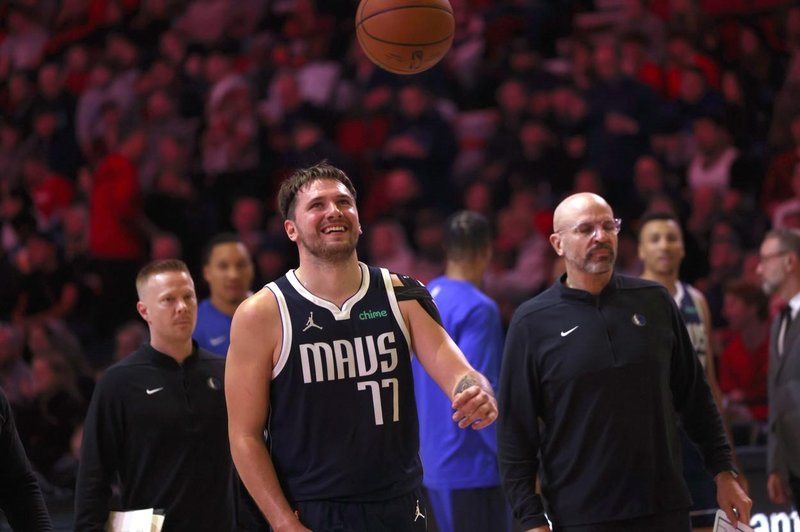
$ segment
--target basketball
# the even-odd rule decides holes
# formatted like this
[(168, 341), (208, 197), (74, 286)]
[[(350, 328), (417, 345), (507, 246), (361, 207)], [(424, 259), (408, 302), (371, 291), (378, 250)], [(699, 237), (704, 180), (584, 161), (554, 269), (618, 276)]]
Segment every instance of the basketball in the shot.
[(360, 45), (370, 60), (383, 69), (398, 74), (414, 74), (425, 71), (438, 63), (451, 47), (454, 35), (455, 23), (452, 8), (447, 0), (361, 0), (356, 13), (356, 34)]

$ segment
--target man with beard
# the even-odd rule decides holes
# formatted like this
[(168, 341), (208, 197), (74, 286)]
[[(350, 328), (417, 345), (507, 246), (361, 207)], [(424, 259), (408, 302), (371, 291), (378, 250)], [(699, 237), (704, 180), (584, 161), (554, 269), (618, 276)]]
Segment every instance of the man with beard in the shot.
[[(644, 268), (641, 278), (657, 282), (665, 287), (677, 305), (688, 330), (693, 348), (704, 370), (705, 378), (714, 396), (717, 407), (721, 412), (721, 395), (717, 381), (713, 354), (711, 350), (711, 318), (708, 305), (702, 293), (691, 285), (680, 281), (678, 277), (681, 263), (685, 255), (682, 231), (678, 220), (673, 214), (665, 212), (655, 212), (644, 215), (639, 222), (639, 235), (638, 254)], [(704, 530), (710, 532), (714, 522), (716, 507), (714, 481), (704, 467), (702, 456), (682, 429), (680, 433), (683, 463), (683, 474), (692, 497), (693, 504), (690, 514), (693, 530), (697, 532)], [(740, 485), (745, 478), (740, 475)]]
[[(234, 316), (226, 368), (229, 433), (233, 457), (242, 480), (274, 530), (389, 530), (426, 530), (425, 504), (421, 491), (422, 468), (419, 459), (418, 421), (413, 391), (411, 351), (453, 403), (453, 421), (463, 428), (482, 429), (496, 420), (497, 408), (490, 382), (472, 367), (442, 327), (430, 294), (415, 280), (360, 263), (355, 248), (361, 231), (353, 184), (342, 171), (324, 162), (293, 173), (280, 187), (278, 203), (287, 236), (298, 245), (299, 266), (240, 304)], [(267, 427), (269, 453), (262, 438)]]
[[(558, 532), (662, 532), (689, 531), (690, 496), (682, 476), (677, 423), (679, 419), (704, 456), (706, 467), (716, 480), (718, 504), (733, 522), (748, 522), (752, 503), (736, 482), (730, 448), (718, 412), (678, 308), (662, 285), (614, 273), (620, 223), (604, 198), (587, 192), (569, 196), (556, 208), (550, 241), (557, 254), (565, 259), (566, 273), (550, 288), (518, 308), (509, 327), (499, 384), (498, 459), (506, 493), (523, 530), (549, 532), (548, 517)], [(536, 492), (534, 478), (538, 473), (541, 480), (541, 495)], [(547, 501), (547, 518), (542, 498)]]
[(768, 388), (769, 402), (769, 421), (767, 467), (768, 479), (767, 489), (770, 499), (777, 504), (785, 504), (792, 501), (796, 508), (800, 508), (800, 328), (797, 317), (800, 306), (800, 232), (793, 229), (777, 229), (767, 233), (760, 247), (758, 271), (762, 278), (764, 291), (770, 295), (775, 294), (787, 303), (773, 324), (770, 335), (769, 372)]

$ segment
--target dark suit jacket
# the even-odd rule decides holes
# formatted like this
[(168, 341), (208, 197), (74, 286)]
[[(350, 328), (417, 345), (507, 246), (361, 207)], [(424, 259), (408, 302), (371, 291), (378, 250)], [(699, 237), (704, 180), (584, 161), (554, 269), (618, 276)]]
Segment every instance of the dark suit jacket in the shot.
[(778, 355), (777, 349), (777, 339), (780, 328), (780, 318), (776, 318), (772, 326), (770, 340), (769, 379), (769, 416), (768, 473), (779, 472), (785, 479), (787, 471), (791, 471), (795, 476), (800, 476), (800, 313), (793, 318), (784, 338), (784, 354)]

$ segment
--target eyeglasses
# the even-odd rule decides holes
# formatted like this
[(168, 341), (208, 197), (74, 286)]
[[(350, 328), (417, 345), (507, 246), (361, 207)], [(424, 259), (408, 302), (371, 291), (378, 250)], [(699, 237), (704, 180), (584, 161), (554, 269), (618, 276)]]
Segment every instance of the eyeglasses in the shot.
[(556, 230), (555, 233), (560, 233), (568, 231), (572, 232), (583, 238), (589, 238), (596, 234), (597, 231), (601, 231), (609, 235), (613, 234), (615, 235), (620, 232), (622, 220), (619, 217), (614, 219), (609, 219), (598, 222), (579, 222), (573, 226)]
[(759, 263), (764, 263), (772, 259), (785, 255), (788, 251), (784, 250), (783, 251), (779, 251), (772, 253), (763, 255), (759, 255)]

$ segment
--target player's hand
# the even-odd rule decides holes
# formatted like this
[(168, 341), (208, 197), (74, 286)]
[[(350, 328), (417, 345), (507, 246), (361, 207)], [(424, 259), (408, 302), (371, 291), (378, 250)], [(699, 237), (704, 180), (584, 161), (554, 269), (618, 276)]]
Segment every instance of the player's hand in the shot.
[(782, 480), (779, 474), (775, 472), (769, 474), (767, 481), (767, 486), (768, 496), (771, 502), (780, 505), (786, 505), (789, 501), (789, 496)]
[(452, 406), (455, 412), (451, 418), (456, 422), (460, 428), (464, 428), (471, 427), (476, 430), (484, 428), (490, 425), (497, 419), (498, 411), (496, 399), (491, 393), (477, 385), (473, 385), (463, 391), (456, 394), (453, 401)]
[(752, 505), (752, 501), (747, 495), (734, 477), (730, 472), (725, 471), (716, 475), (715, 479), (717, 490), (717, 501), (720, 507), (725, 513), (728, 519), (735, 525), (740, 521), (748, 525), (750, 522), (750, 513)]

